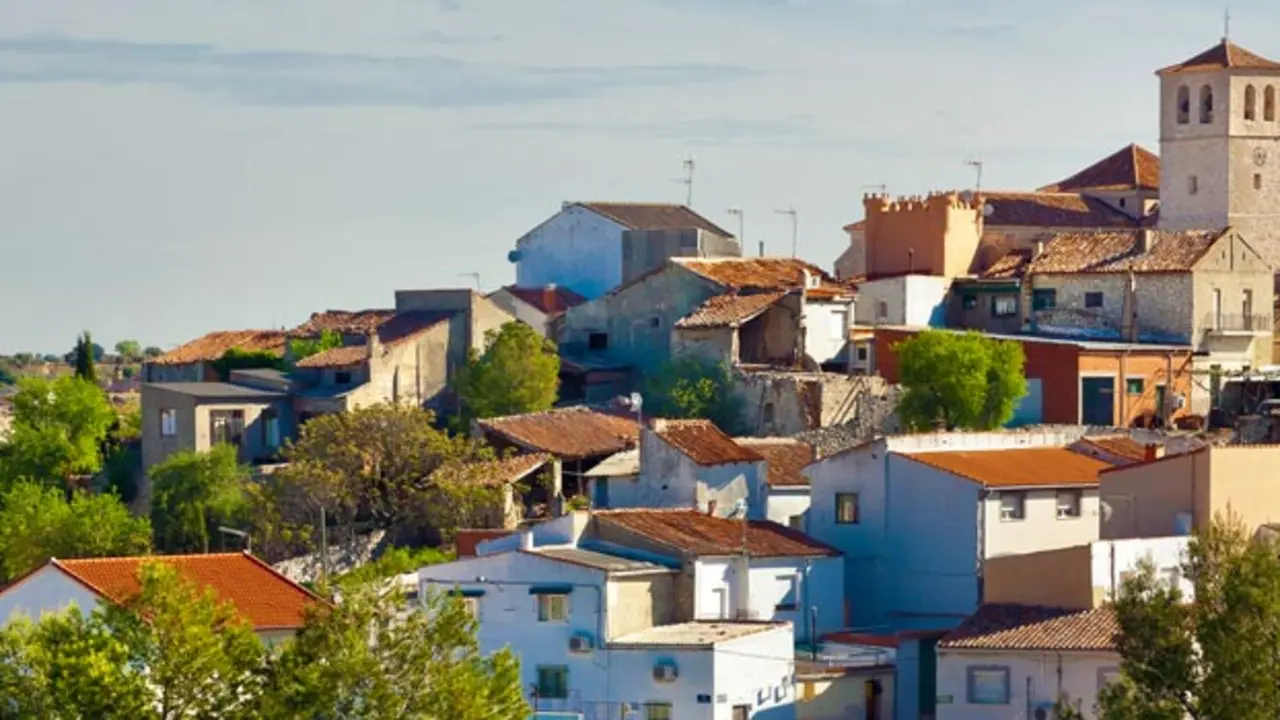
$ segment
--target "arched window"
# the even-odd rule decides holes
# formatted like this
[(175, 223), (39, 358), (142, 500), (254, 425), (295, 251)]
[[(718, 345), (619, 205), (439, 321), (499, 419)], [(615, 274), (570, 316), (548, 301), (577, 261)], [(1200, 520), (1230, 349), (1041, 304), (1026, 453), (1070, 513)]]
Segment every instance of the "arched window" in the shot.
[(1265, 121), (1274, 121), (1275, 117), (1276, 103), (1275, 90), (1274, 86), (1268, 85), (1264, 91), (1264, 104), (1263, 117)]
[(1213, 121), (1213, 92), (1211, 87), (1206, 84), (1201, 87), (1200, 92), (1200, 99), (1199, 122), (1202, 124), (1211, 124)]
[(1189, 88), (1185, 86), (1179, 86), (1177, 93), (1177, 124), (1188, 124), (1190, 116)]
[(1256, 91), (1254, 85), (1246, 85), (1244, 97), (1244, 120), (1256, 120)]

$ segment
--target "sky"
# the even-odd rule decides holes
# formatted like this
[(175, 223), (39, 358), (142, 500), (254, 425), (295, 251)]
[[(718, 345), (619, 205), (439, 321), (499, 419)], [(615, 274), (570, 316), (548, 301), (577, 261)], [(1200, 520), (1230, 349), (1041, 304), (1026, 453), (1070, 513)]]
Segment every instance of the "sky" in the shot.
[[(693, 208), (734, 231), (728, 207), (744, 208), (746, 250), (789, 253), (791, 220), (777, 210), (796, 208), (802, 257), (829, 268), (848, 241), (840, 227), (862, 217), (861, 197), (883, 184), (894, 195), (972, 186), (971, 159), (982, 159), (987, 189), (1028, 189), (1056, 181), (1133, 141), (1158, 151), (1156, 70), (1216, 44), (1223, 33), (1223, 6), (1194, 0), (637, 0), (0, 0), (0, 351), (66, 352), (83, 329), (108, 346), (125, 337), (168, 348), (212, 330), (294, 326), (316, 310), (391, 306), (395, 289), (468, 286), (477, 272), (486, 291), (515, 281), (507, 255), (516, 239), (571, 200), (684, 201), (682, 159), (694, 158)], [(1256, 52), (1280, 58), (1280, 5), (1268, 0), (1233, 1), (1231, 39)]]

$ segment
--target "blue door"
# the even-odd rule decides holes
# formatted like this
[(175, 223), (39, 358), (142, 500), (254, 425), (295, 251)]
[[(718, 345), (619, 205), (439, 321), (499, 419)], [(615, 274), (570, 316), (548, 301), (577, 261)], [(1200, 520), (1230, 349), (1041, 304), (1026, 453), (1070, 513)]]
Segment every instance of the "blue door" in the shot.
[(596, 509), (606, 509), (609, 507), (608, 488), (609, 482), (607, 478), (603, 477), (597, 477), (592, 480), (594, 487), (594, 492), (592, 500), (592, 507)]
[(1043, 393), (1042, 380), (1038, 378), (1026, 378), (1027, 393), (1016, 402), (1012, 419), (1007, 423), (1007, 427), (1017, 427), (1032, 424), (1038, 424), (1043, 422)]
[(1081, 423), (1087, 425), (1111, 426), (1115, 424), (1115, 377), (1086, 377), (1081, 379)]

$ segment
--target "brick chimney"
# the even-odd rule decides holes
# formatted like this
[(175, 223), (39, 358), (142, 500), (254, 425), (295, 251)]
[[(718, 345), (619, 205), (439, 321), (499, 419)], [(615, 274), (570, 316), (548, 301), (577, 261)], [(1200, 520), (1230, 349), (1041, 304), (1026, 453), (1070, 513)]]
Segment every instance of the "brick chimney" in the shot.
[(1161, 444), (1153, 443), (1145, 444), (1144, 453), (1144, 461), (1151, 462), (1163, 458), (1165, 454), (1165, 447)]
[(547, 313), (552, 313), (556, 311), (556, 306), (557, 286), (554, 284), (548, 284), (542, 288), (542, 303)]
[(1137, 246), (1140, 253), (1144, 254), (1150, 252), (1156, 241), (1153, 231), (1148, 228), (1144, 228), (1138, 231)]

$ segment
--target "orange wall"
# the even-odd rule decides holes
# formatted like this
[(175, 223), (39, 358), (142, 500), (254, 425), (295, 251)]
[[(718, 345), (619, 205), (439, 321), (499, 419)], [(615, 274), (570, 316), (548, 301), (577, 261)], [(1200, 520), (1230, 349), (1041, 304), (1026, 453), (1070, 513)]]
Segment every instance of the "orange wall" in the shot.
[(981, 224), (977, 210), (954, 193), (937, 193), (924, 197), (891, 199), (883, 195), (871, 195), (864, 198), (865, 224), (865, 270), (869, 277), (904, 274), (910, 272), (952, 277), (970, 272), (981, 237)]
[[(1083, 351), (1080, 356), (1080, 370), (1081, 374), (1096, 373), (1114, 373), (1117, 378), (1117, 394), (1123, 401), (1117, 402), (1115, 424), (1128, 427), (1139, 423), (1144, 418), (1154, 418), (1157, 414), (1156, 385), (1167, 382), (1169, 360), (1166, 354), (1158, 352), (1125, 353), (1114, 351), (1102, 352)], [(1173, 383), (1173, 393), (1187, 399), (1184, 408), (1173, 413), (1171, 417), (1175, 419), (1189, 412), (1191, 379), (1190, 370), (1190, 353), (1174, 354), (1172, 359)], [(1129, 394), (1123, 391), (1128, 387), (1122, 378), (1141, 377), (1144, 381), (1142, 394)]]

